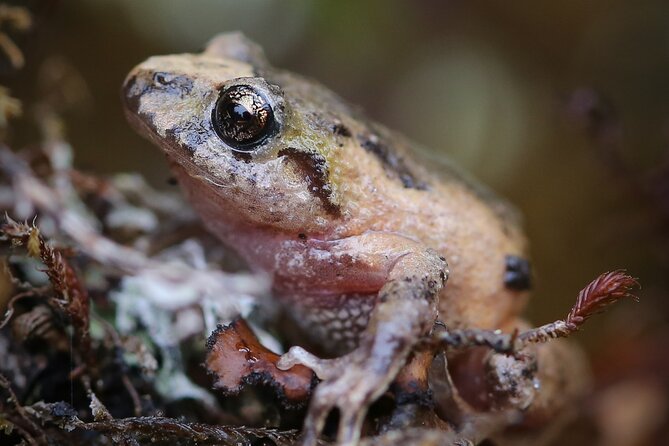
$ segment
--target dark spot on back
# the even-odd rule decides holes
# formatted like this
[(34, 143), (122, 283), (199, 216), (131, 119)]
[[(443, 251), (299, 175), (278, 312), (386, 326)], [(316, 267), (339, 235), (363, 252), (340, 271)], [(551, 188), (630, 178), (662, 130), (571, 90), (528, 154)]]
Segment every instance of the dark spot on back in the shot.
[(427, 184), (417, 179), (414, 173), (410, 171), (403, 158), (390, 149), (387, 144), (374, 134), (359, 134), (358, 139), (363, 148), (377, 157), (382, 164), (389, 177), (395, 176), (401, 181), (405, 188), (421, 190), (427, 190)]
[(529, 261), (520, 257), (512, 255), (507, 255), (505, 258), (506, 267), (504, 275), (504, 283), (507, 288), (519, 291), (529, 290), (531, 287), (531, 269)]
[(329, 173), (326, 159), (321, 154), (313, 152), (304, 152), (291, 147), (287, 147), (278, 151), (278, 156), (285, 156), (294, 162), (304, 173), (308, 183), (308, 189), (311, 194), (320, 200), (325, 211), (338, 218), (341, 214), (340, 206), (332, 201), (332, 189), (329, 183)]

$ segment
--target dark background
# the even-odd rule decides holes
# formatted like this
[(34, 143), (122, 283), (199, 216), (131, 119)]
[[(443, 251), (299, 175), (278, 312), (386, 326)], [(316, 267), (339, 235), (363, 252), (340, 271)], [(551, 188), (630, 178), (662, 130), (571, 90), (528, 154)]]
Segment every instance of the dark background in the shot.
[[(263, 46), (273, 64), (314, 77), (354, 103), (362, 105), (369, 115), (454, 161), (515, 203), (524, 215), (536, 274), (536, 285), (528, 316), (537, 324), (564, 316), (581, 288), (603, 271), (624, 267), (643, 284), (638, 305), (627, 302), (588, 323), (579, 338), (588, 347), (602, 385), (632, 380), (657, 382), (661, 393), (669, 388), (668, 342), (669, 208), (669, 4), (665, 1), (594, 0), (585, 2), (489, 1), (360, 1), (82, 0), (55, 2), (31, 2), (36, 12), (36, 28), (18, 40), (28, 59), (25, 70), (2, 77), (29, 109), (30, 101), (45, 93), (39, 86), (38, 73), (48, 61), (67, 64), (78, 77), (77, 105), (66, 114), (67, 134), (75, 149), (77, 167), (99, 173), (138, 170), (164, 188), (169, 174), (160, 153), (128, 128), (121, 112), (119, 87), (131, 67), (154, 53), (198, 52), (216, 32), (240, 30)], [(19, 129), (12, 136), (16, 145), (29, 143), (32, 135)], [(665, 397), (653, 411), (661, 420), (668, 411)]]

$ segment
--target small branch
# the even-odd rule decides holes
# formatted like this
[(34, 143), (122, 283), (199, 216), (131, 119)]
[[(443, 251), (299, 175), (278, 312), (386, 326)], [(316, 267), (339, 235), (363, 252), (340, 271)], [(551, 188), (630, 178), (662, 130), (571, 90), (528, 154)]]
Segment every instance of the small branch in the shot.
[(5, 24), (14, 29), (20, 31), (26, 31), (30, 29), (32, 25), (32, 17), (29, 11), (26, 7), (18, 6), (12, 6), (4, 4), (0, 4), (0, 26), (5, 26)]
[(137, 391), (133, 385), (127, 373), (122, 372), (121, 378), (122, 382), (132, 401), (133, 405), (134, 414), (138, 417), (142, 415), (142, 406), (140, 397)]
[(459, 350), (479, 346), (485, 346), (498, 353), (505, 354), (512, 354), (515, 350), (515, 343), (517, 332), (511, 334), (503, 333), (499, 330), (470, 329), (448, 330), (446, 328), (433, 336), (430, 341), (435, 348), (449, 348), (455, 350)]
[(4, 375), (0, 374), (0, 387), (5, 389), (8, 395), (8, 401), (12, 403), (17, 414), (23, 420), (29, 425), (32, 431), (30, 434), (24, 429), (19, 426), (17, 426), (27, 442), (32, 445), (37, 445), (38, 443), (33, 437), (33, 433), (39, 436), (42, 444), (47, 444), (47, 439), (44, 432), (32, 419), (24, 409), (13, 390), (9, 381)]
[(7, 34), (0, 32), (0, 48), (2, 52), (6, 55), (14, 69), (18, 69), (22, 68), (25, 64), (25, 59), (23, 54), (19, 48), (11, 39)]
[(135, 418), (118, 419), (87, 423), (80, 422), (76, 424), (78, 428), (110, 435), (127, 434), (131, 433), (134, 438), (139, 441), (146, 440), (153, 442), (172, 442), (183, 440), (203, 445), (251, 445), (263, 438), (273, 442), (278, 446), (295, 444), (299, 434), (295, 431), (282, 432), (270, 429), (256, 428), (246, 428), (223, 426), (214, 426), (196, 423), (184, 423), (175, 419), (154, 417), (137, 417)]
[(113, 438), (132, 438), (139, 444), (151, 443), (156, 444), (179, 444), (184, 441), (189, 444), (229, 446), (251, 446), (259, 444), (273, 444), (277, 446), (287, 446), (296, 444), (299, 434), (296, 430), (284, 431), (267, 428), (254, 428), (227, 426), (217, 426), (198, 423), (190, 423), (171, 418), (159, 417), (135, 417), (120, 419), (109, 418), (109, 414), (104, 410), (98, 401), (92, 399), (92, 406), (104, 412), (98, 421), (90, 422), (83, 422), (76, 415), (76, 411), (69, 407), (62, 408), (62, 403), (46, 403), (40, 402), (26, 408), (27, 412), (43, 424), (55, 425), (67, 433), (76, 430), (94, 432)]
[(123, 359), (123, 352), (125, 349), (115, 328), (107, 321), (100, 317), (96, 317), (97, 322), (102, 326), (106, 334), (110, 337), (115, 349), (117, 357), (116, 361), (120, 370), (122, 382), (133, 403), (134, 415), (138, 417), (142, 416), (142, 404), (139, 394), (129, 378), (127, 371), (127, 367)]
[(28, 290), (15, 295), (11, 298), (6, 307), (5, 313), (4, 317), (0, 321), (0, 329), (4, 328), (11, 319), (15, 311), (14, 306), (16, 302), (22, 299), (30, 297), (35, 297), (43, 295), (45, 291), (43, 288), (38, 288), (36, 289)]
[[(27, 8), (19, 6), (12, 6), (0, 4), (0, 27), (4, 28), (9, 27), (14, 29), (15, 31), (24, 32), (28, 31), (32, 25), (32, 18)], [(14, 69), (19, 69), (23, 67), (25, 63), (25, 59), (20, 49), (12, 40), (6, 32), (2, 31), (0, 34), (0, 49), (7, 57)]]

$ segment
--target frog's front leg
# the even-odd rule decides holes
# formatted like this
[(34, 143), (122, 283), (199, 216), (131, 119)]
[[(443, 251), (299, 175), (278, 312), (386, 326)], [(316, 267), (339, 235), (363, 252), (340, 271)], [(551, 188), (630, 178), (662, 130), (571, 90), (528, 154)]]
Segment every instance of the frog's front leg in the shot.
[[(324, 269), (320, 285), (325, 288), (336, 286), (342, 276), (347, 289), (357, 283), (362, 289), (369, 286), (361, 272), (365, 268), (369, 269), (368, 278), (384, 276), (385, 282), (378, 292), (377, 304), (371, 314), (367, 327), (361, 335), (357, 348), (342, 357), (331, 359), (320, 359), (295, 346), (280, 359), (279, 368), (287, 369), (296, 364), (302, 364), (312, 369), (322, 381), (315, 390), (304, 426), (304, 445), (315, 445), (330, 410), (339, 408), (340, 418), (337, 439), (340, 444), (353, 445), (357, 443), (366, 412), (370, 404), (384, 392), (405, 362), (412, 348), (419, 339), (430, 330), (437, 315), (437, 297), (447, 278), (448, 273), (446, 261), (436, 253), (415, 242), (394, 234), (371, 233), (333, 243), (329, 248), (330, 256), (320, 256), (323, 260), (310, 264), (313, 270)], [(338, 262), (343, 258), (349, 258), (346, 262)]]

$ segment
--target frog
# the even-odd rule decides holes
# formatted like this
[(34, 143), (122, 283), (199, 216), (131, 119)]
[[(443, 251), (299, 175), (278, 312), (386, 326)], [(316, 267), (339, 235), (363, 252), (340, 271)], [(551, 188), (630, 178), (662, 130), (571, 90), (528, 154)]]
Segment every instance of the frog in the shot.
[[(440, 322), (451, 328), (479, 328), (510, 332), (526, 323), (520, 315), (528, 300), (532, 281), (528, 244), (517, 213), (511, 205), (443, 159), (421, 157), (413, 142), (366, 117), (362, 112), (316, 81), (272, 66), (259, 46), (239, 33), (224, 33), (213, 38), (202, 53), (153, 56), (132, 69), (123, 83), (122, 98), (126, 115), (132, 127), (162, 150), (179, 185), (208, 230), (245, 260), (250, 268), (271, 276), (273, 296), (291, 317), (289, 321), (321, 349), (318, 355), (297, 344), (281, 357), (279, 367), (286, 370), (300, 363), (313, 370), (320, 380), (312, 396), (303, 428), (303, 444), (315, 445), (331, 411), (339, 409), (338, 444), (355, 445), (360, 438), (363, 421), (371, 404), (380, 398), (406, 366), (419, 342)], [(417, 85), (416, 95), (429, 94)]]

